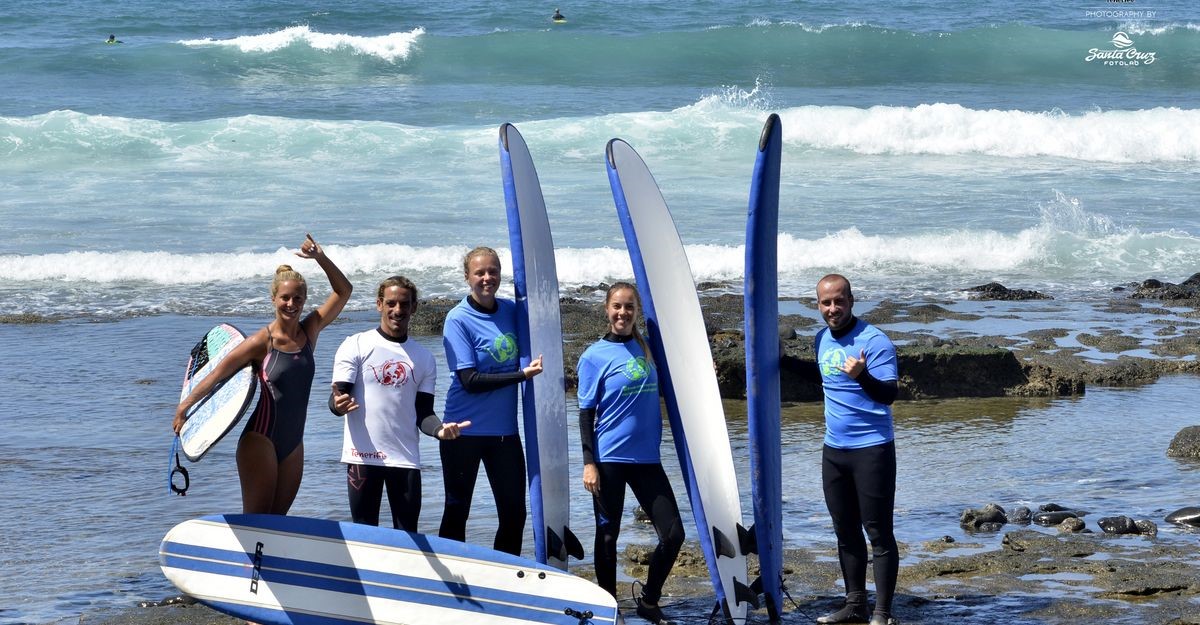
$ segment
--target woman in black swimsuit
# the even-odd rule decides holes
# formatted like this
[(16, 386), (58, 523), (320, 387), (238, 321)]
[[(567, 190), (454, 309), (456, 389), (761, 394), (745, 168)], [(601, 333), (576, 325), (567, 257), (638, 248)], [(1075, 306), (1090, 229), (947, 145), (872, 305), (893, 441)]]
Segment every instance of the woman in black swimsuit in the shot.
[(172, 428), (178, 433), (186, 420), (188, 409), (220, 383), (248, 364), (252, 364), (261, 384), (260, 399), (239, 440), (236, 457), (241, 485), (244, 513), (287, 514), (299, 488), (303, 467), (303, 436), (311, 384), (315, 370), (313, 354), (318, 335), (341, 311), (349, 299), (353, 286), (311, 236), (307, 235), (296, 256), (316, 260), (329, 279), (333, 292), (325, 302), (306, 316), (301, 317), (307, 297), (307, 286), (302, 276), (287, 265), (280, 265), (270, 287), (276, 319), (235, 348), (177, 407)]

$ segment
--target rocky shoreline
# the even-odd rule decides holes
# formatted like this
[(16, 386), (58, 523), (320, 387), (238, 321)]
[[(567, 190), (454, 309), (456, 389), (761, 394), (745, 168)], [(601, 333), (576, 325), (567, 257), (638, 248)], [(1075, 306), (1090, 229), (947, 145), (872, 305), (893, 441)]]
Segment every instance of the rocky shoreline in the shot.
[[(1119, 355), (1124, 351), (1141, 346), (1117, 330), (1077, 337), (1080, 344), (1117, 356), (1102, 364), (1074, 357), (1082, 349), (1061, 349), (1053, 340), (1069, 335), (1070, 327), (1033, 330), (1018, 338), (994, 335), (939, 337), (927, 332), (888, 332), (889, 336), (898, 346), (901, 400), (1020, 396), (1035, 397), (1082, 395), (1088, 386), (1133, 386), (1151, 383), (1163, 375), (1200, 372), (1200, 359), (1182, 360), (1182, 356), (1200, 356), (1200, 316), (1200, 273), (1177, 285), (1156, 280), (1116, 288), (1108, 306), (1111, 313), (1156, 313), (1143, 307), (1144, 300), (1162, 300), (1161, 312), (1165, 324), (1161, 333), (1174, 335), (1146, 348), (1158, 359)], [(723, 398), (745, 399), (745, 370), (742, 297), (726, 294), (731, 285), (700, 285), (701, 304)], [(560, 308), (563, 329), (565, 378), (568, 391), (578, 382), (574, 366), (583, 350), (606, 330), (601, 306), (606, 285), (586, 286), (561, 299)], [(876, 325), (906, 322), (928, 325), (947, 320), (970, 321), (979, 318), (955, 312), (939, 303), (909, 304), (883, 301), (861, 317)], [(780, 341), (786, 354), (812, 358), (812, 335), (820, 328), (817, 319), (800, 315), (780, 315)], [(440, 335), (445, 315), (458, 301), (439, 297), (423, 301), (412, 322), (413, 333)], [(972, 300), (1029, 300), (1035, 303), (1050, 297), (1036, 291), (1012, 289), (994, 283), (966, 289)], [(819, 385), (807, 383), (784, 372), (781, 400), (791, 402), (819, 401), (822, 397)], [(1183, 314), (1166, 310), (1165, 305), (1192, 310)], [(815, 309), (811, 297), (795, 300)]]

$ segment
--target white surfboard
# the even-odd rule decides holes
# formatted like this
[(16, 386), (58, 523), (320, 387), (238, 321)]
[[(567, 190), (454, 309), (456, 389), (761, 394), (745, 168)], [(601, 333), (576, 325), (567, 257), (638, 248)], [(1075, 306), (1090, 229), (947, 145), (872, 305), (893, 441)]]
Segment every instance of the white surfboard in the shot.
[(552, 238), (539, 179), (525, 141), (513, 124), (503, 124), (499, 131), (500, 156), (513, 260), (514, 284), (518, 314), (518, 339), (523, 366), (539, 353), (543, 359), (543, 373), (524, 384), (523, 401), (525, 442), (536, 560), (566, 570), (569, 557), (583, 558), (582, 546), (569, 528), (569, 475), (567, 422), (558, 281)]
[(605, 591), (589, 581), (527, 559), (460, 542), (382, 527), (280, 515), (223, 515), (185, 521), (168, 532), (160, 546), (160, 564), (166, 577), (186, 594), (219, 611), (264, 625), (343, 625), (363, 623), (386, 625), (514, 625), (525, 623), (564, 625), (613, 625), (617, 617), (616, 601)]
[(680, 462), (688, 482), (689, 498), (719, 602), (729, 623), (742, 623), (749, 605), (756, 603), (756, 595), (749, 589), (744, 547), (749, 535), (743, 526), (740, 498), (725, 418), (703, 317), (686, 253), (662, 194), (641, 157), (625, 141), (614, 139), (608, 143), (606, 161), (611, 186), (641, 296), (649, 343), (657, 365)]
[[(215, 388), (192, 407), (187, 420), (179, 433), (180, 447), (189, 460), (194, 462), (200, 460), (208, 450), (230, 431), (242, 417), (252, 401), (257, 384), (252, 368), (248, 366), (238, 371), (227, 380)], [(222, 323), (209, 330), (201, 340), (191, 350), (181, 393), (181, 401), (190, 394), (195, 385), (210, 375), (216, 367), (234, 348), (245, 340), (245, 336), (232, 324)]]

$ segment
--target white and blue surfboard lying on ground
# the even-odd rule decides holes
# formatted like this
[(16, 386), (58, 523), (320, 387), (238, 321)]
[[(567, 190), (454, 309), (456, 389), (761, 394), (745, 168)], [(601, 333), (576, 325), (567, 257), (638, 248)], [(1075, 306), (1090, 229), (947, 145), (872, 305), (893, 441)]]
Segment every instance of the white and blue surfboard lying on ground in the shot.
[(518, 321), (518, 342), (524, 368), (533, 356), (542, 355), (544, 372), (523, 384), (523, 408), (526, 457), (536, 560), (566, 570), (569, 557), (584, 558), (583, 547), (569, 528), (569, 483), (568, 440), (559, 291), (553, 242), (539, 179), (526, 143), (514, 125), (504, 123), (499, 130), (500, 160), (510, 234)]
[(509, 625), (524, 623), (563, 625), (612, 625), (618, 616), (615, 599), (594, 583), (531, 560), (456, 541), (381, 527), (281, 515), (222, 515), (185, 521), (169, 531), (160, 545), (160, 565), (166, 577), (184, 593), (221, 612), (253, 622), (271, 625), (343, 625), (369, 623), (385, 625)]
[(662, 194), (643, 160), (625, 141), (614, 139), (607, 144), (606, 161), (610, 183), (642, 301), (648, 341), (658, 371), (680, 463), (685, 476), (691, 506), (720, 607), (728, 623), (743, 623), (749, 605), (757, 606), (757, 597), (748, 587), (745, 549), (750, 537), (742, 525), (741, 505), (726, 422), (703, 318), (686, 253)]

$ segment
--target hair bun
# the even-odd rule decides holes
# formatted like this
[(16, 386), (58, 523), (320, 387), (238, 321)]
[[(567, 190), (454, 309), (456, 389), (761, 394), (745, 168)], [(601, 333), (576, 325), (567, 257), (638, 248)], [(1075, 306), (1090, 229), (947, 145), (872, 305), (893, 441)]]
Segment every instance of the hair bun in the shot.
[(294, 270), (290, 265), (286, 264), (280, 264), (275, 271), (276, 274), (294, 271)]

